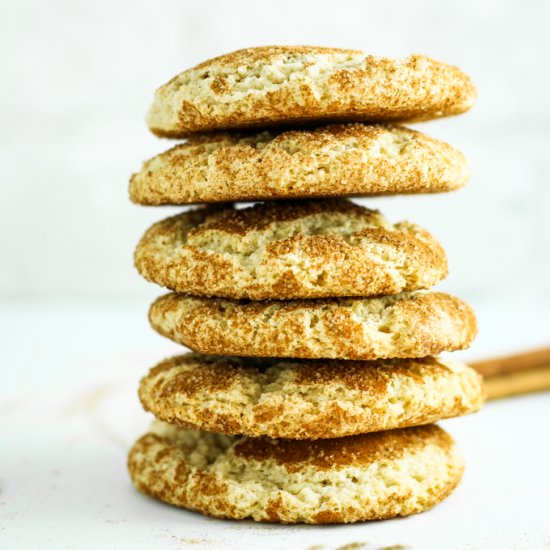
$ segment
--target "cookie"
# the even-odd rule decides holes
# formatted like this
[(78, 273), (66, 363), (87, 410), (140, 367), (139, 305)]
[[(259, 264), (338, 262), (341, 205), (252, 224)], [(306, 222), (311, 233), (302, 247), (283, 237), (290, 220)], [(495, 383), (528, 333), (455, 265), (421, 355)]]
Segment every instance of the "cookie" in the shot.
[(374, 298), (358, 298), (253, 302), (193, 297), (173, 293), (161, 297), (152, 304), (149, 313), (150, 324), (160, 333), (202, 354), (271, 357), (322, 358), (368, 360), (383, 358), (407, 358), (422, 357), (465, 348), (471, 343), (477, 331), (475, 317), (470, 307), (457, 298), (443, 293), (414, 292)]
[(257, 521), (288, 523), (347, 523), (409, 515), (427, 510), (447, 497), (459, 482), (463, 471), (463, 462), (451, 437), (439, 427), (432, 425), (327, 440), (299, 441), (250, 438), (187, 430), (157, 422), (148, 433), (135, 443), (129, 454), (128, 467), (133, 482), (140, 491), (166, 502), (216, 517), (238, 519), (251, 518)]
[(129, 190), (131, 201), (146, 205), (208, 203), (216, 202), (340, 196), (357, 196), (441, 192), (454, 190), (464, 185), (468, 180), (469, 172), (464, 156), (450, 145), (409, 129), (397, 126), (369, 125), (358, 123), (326, 126), (311, 130), (267, 131), (252, 134), (220, 133), (193, 137), (144, 163), (142, 170), (131, 177)]
[(188, 354), (165, 360), (151, 370), (141, 381), (139, 393), (143, 407), (161, 420), (193, 429), (258, 437), (263, 435), (275, 438), (300, 439), (332, 438), (432, 423), (438, 420), (476, 412), (483, 403), (482, 378), (476, 371), (461, 363), (435, 358), (380, 360), (376, 361), (292, 360), (261, 358), (214, 357)]
[(195, 132), (309, 123), (351, 121), (388, 121), (423, 120), (462, 113), (471, 107), (477, 95), (470, 78), (457, 68), (421, 55), (412, 55), (402, 60), (368, 55), (360, 51), (308, 46), (268, 46), (241, 50), (212, 59), (181, 73), (159, 88), (147, 116), (148, 127), (158, 136), (183, 137)]
[(137, 246), (134, 257), (137, 268), (146, 279), (176, 291), (201, 296), (214, 296), (241, 299), (282, 299), (393, 294), (408, 290), (427, 289), (443, 279), (447, 272), (446, 256), (441, 246), (426, 230), (407, 222), (391, 224), (377, 212), (357, 205), (345, 199), (326, 199), (304, 202), (265, 203), (242, 209), (230, 206), (202, 208), (186, 212), (157, 223), (148, 230)]

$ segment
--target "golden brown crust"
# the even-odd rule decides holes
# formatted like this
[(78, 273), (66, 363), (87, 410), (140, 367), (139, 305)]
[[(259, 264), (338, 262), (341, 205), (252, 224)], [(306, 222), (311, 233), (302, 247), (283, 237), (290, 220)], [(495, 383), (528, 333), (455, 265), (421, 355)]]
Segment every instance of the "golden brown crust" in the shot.
[(159, 136), (182, 137), (197, 132), (318, 122), (422, 120), (461, 113), (469, 109), (475, 100), (476, 92), (471, 80), (459, 69), (421, 55), (413, 55), (403, 60), (367, 55), (358, 51), (332, 48), (271, 46), (242, 50), (210, 60), (180, 74), (158, 89), (147, 118), (150, 129)]
[(471, 343), (477, 331), (475, 316), (469, 306), (457, 298), (443, 293), (414, 292), (375, 298), (361, 298), (283, 301), (250, 302), (192, 297), (176, 294), (164, 295), (152, 304), (149, 314), (150, 321), (155, 330), (197, 352), (209, 355), (221, 355), (310, 358), (329, 358), (367, 360), (383, 358), (403, 358), (422, 357), (465, 348)]
[(422, 512), (444, 499), (459, 482), (463, 471), (463, 462), (455, 449), (453, 440), (442, 429), (432, 425), (331, 440), (307, 441), (270, 440), (265, 438), (240, 438), (180, 429), (158, 423), (150, 433), (139, 439), (129, 453), (128, 466), (133, 482), (139, 490), (163, 501), (214, 516), (237, 519), (251, 518), (257, 521), (292, 523), (344, 523), (401, 516)]
[(231, 357), (220, 358), (189, 354), (171, 358), (154, 367), (141, 381), (139, 393), (143, 406), (161, 420), (189, 428), (229, 434), (242, 434), (253, 437), (266, 436), (277, 438), (298, 439), (332, 438), (430, 423), (442, 419), (474, 412), (481, 407), (483, 400), (481, 377), (472, 369), (461, 364), (434, 358), (369, 361), (250, 359)]
[(238, 299), (279, 299), (387, 295), (409, 290), (428, 289), (445, 277), (447, 270), (445, 253), (440, 245), (426, 230), (407, 222), (390, 224), (376, 211), (369, 210), (344, 199), (327, 199), (318, 201), (274, 203), (270, 202), (243, 209), (235, 209), (231, 206), (193, 210), (164, 220), (152, 226), (144, 235), (134, 254), (136, 267), (146, 279), (175, 291), (198, 296), (214, 296)]
[(351, 437), (316, 440), (295, 441), (282, 439), (276, 440), (263, 437), (257, 438), (242, 438), (234, 447), (235, 455), (249, 461), (266, 461), (271, 460), (284, 467), (290, 472), (295, 472), (307, 465), (312, 466), (317, 470), (330, 470), (344, 466), (365, 466), (381, 460), (391, 460), (399, 458), (411, 448), (423, 445), (427, 436), (433, 439), (438, 446), (446, 450), (451, 449), (454, 443), (451, 437), (445, 432), (432, 425), (427, 425), (415, 430), (392, 430), (376, 433), (362, 434)]
[(326, 126), (312, 130), (266, 131), (251, 134), (221, 133), (192, 137), (187, 141), (145, 162), (140, 172), (132, 176), (129, 190), (131, 201), (148, 205), (300, 198), (442, 192), (457, 189), (466, 183), (469, 173), (464, 157), (460, 152), (449, 145), (407, 128), (396, 126), (368, 125), (358, 123)]

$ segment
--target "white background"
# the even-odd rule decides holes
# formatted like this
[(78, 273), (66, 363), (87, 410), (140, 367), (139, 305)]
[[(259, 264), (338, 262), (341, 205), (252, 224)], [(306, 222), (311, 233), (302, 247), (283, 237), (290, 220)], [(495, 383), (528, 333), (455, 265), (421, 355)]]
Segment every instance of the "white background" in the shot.
[(127, 201), (127, 180), (144, 160), (172, 145), (149, 134), (143, 119), (156, 87), (181, 70), (210, 57), (242, 47), (266, 44), (312, 44), (357, 48), (376, 54), (402, 57), (416, 51), (459, 66), (474, 78), (480, 97), (471, 113), (417, 127), (460, 148), (469, 159), (474, 178), (466, 189), (446, 195), (365, 200), (395, 222), (405, 218), (427, 227), (447, 249), (452, 274), (440, 287), (467, 299), (479, 313), (481, 335), (465, 357), (477, 357), (550, 343), (550, 133), (550, 2), (539, 1), (287, 1), (198, 1), (2, 0), (0, 7), (0, 366), (0, 539), (10, 548), (148, 548), (153, 542), (165, 547), (225, 547), (302, 548), (323, 543), (332, 549), (343, 543), (369, 541), (369, 550), (385, 544), (408, 544), (415, 548), (542, 548), (550, 544), (547, 516), (550, 480), (541, 457), (548, 456), (547, 394), (491, 404), (478, 416), (448, 423), (469, 460), (468, 475), (456, 495), (435, 511), (409, 520), (321, 530), (258, 527), (212, 522), (137, 497), (124, 474), (124, 455), (129, 444), (148, 423), (134, 395), (137, 380), (153, 362), (179, 349), (148, 330), (145, 314), (149, 303), (161, 290), (142, 281), (132, 267), (132, 249), (147, 226), (175, 210), (135, 207)]

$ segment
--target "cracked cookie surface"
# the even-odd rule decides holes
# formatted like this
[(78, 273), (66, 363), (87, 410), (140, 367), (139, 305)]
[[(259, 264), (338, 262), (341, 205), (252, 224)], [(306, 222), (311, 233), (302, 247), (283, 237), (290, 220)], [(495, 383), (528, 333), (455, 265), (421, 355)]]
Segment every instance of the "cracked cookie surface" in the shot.
[(314, 201), (269, 202), (242, 209), (226, 205), (201, 208), (180, 214), (157, 223), (147, 231), (137, 246), (134, 256), (137, 268), (146, 279), (175, 291), (200, 296), (213, 296), (240, 299), (280, 299), (386, 295), (405, 291), (429, 288), (444, 278), (447, 272), (446, 256), (440, 244), (423, 228), (408, 222), (391, 224), (378, 212), (355, 204), (345, 199), (326, 199)]
[(404, 59), (394, 59), (369, 55), (360, 51), (310, 46), (266, 46), (240, 50), (209, 60), (179, 74), (158, 89), (147, 117), (148, 126), (156, 135), (168, 137), (183, 137), (193, 133), (220, 130), (343, 121), (389, 121), (424, 120), (466, 112), (476, 99), (476, 90), (469, 77), (458, 68), (421, 55), (412, 55)]
[(430, 425), (327, 440), (297, 441), (239, 437), (184, 429), (156, 422), (148, 433), (138, 440), (130, 451), (128, 461), (131, 478), (139, 490), (157, 499), (216, 517), (238, 519), (251, 518), (257, 521), (288, 523), (345, 523), (410, 515), (427, 510), (448, 496), (460, 481), (463, 470), (463, 462), (451, 437), (439, 427)]
[(157, 332), (201, 354), (269, 357), (322, 358), (368, 360), (383, 358), (410, 358), (421, 357), (467, 348), (477, 333), (476, 319), (470, 307), (460, 299), (444, 293), (425, 293), (420, 291), (380, 297), (281, 301), (245, 301), (192, 297), (173, 293), (158, 298), (150, 307), (149, 318), (152, 326)]
[(340, 196), (359, 196), (445, 192), (461, 188), (469, 179), (469, 171), (463, 154), (446, 143), (431, 138), (419, 132), (398, 126), (352, 123), (326, 126), (308, 130), (264, 131), (253, 133), (219, 133), (196, 136), (145, 162), (141, 170), (131, 177), (129, 191), (131, 200), (144, 205), (183, 204)]
[(254, 437), (265, 435), (273, 438), (302, 439), (332, 438), (432, 423), (444, 418), (459, 416), (477, 411), (484, 402), (481, 377), (476, 371), (458, 362), (435, 358), (364, 361), (315, 360), (221, 357), (188, 354), (167, 359), (156, 366), (141, 380), (139, 394), (143, 407), (161, 420), (188, 428), (228, 434), (241, 434)]

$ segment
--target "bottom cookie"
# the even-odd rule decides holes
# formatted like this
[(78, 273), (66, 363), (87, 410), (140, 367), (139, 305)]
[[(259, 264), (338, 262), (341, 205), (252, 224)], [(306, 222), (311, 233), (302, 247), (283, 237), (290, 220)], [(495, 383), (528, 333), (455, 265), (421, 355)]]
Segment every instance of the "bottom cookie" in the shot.
[(427, 510), (448, 496), (460, 481), (463, 469), (463, 462), (450, 436), (438, 426), (430, 425), (326, 440), (296, 441), (241, 437), (189, 430), (156, 421), (149, 432), (137, 441), (129, 453), (128, 466), (132, 480), (140, 491), (166, 502), (217, 517), (237, 519), (251, 518), (257, 521), (288, 523), (347, 523), (409, 515)]

